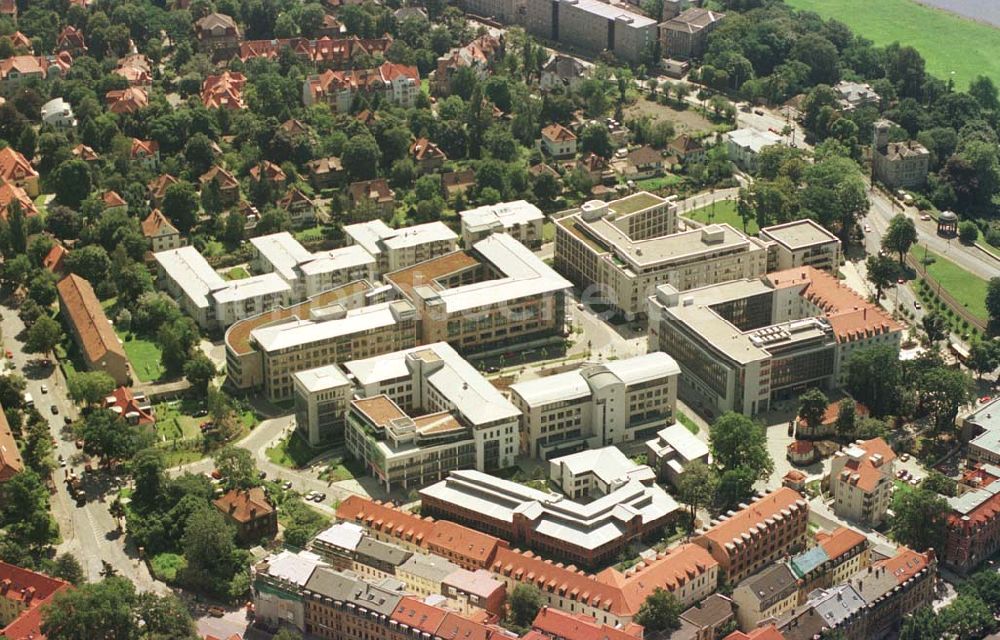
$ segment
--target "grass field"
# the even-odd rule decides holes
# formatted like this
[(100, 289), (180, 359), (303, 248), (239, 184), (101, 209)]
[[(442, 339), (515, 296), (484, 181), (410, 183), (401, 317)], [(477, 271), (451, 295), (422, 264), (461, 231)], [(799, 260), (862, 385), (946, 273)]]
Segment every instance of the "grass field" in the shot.
[(645, 179), (636, 181), (636, 187), (641, 190), (656, 191), (673, 187), (681, 182), (681, 177), (672, 174), (663, 176)]
[(315, 226), (309, 228), (303, 229), (294, 233), (294, 237), (301, 242), (318, 241), (323, 239), (323, 228), (320, 226)]
[(311, 448), (303, 437), (293, 432), (290, 436), (282, 440), (276, 445), (266, 450), (266, 457), (275, 464), (290, 468), (302, 468), (320, 452)]
[(886, 45), (895, 41), (915, 47), (925, 59), (929, 73), (946, 80), (953, 75), (957, 86), (963, 88), (977, 75), (985, 75), (1000, 83), (1000, 29), (962, 18), (950, 13), (925, 6), (910, 0), (787, 0), (788, 4), (798, 9), (813, 11), (826, 18), (835, 18), (845, 23), (858, 34), (880, 45)]
[[(738, 230), (743, 231), (743, 222), (737, 212), (737, 203), (733, 200), (722, 200), (701, 208), (680, 214), (686, 217), (704, 223), (727, 223)], [(759, 230), (756, 220), (750, 220), (747, 225), (747, 233), (752, 234), (757, 234)]]
[(148, 382), (157, 380), (166, 372), (161, 362), (162, 352), (159, 346), (154, 342), (130, 334), (122, 337), (125, 351), (132, 365), (133, 370), (141, 382)]
[(157, 578), (169, 584), (174, 582), (176, 579), (177, 572), (186, 567), (187, 563), (183, 556), (173, 553), (160, 553), (150, 560), (150, 564), (153, 575)]
[(679, 422), (692, 433), (696, 435), (700, 432), (700, 426), (684, 413), (678, 410), (676, 413), (677, 421)]
[[(988, 316), (985, 303), (987, 291), (987, 282), (963, 269), (949, 260), (931, 251), (926, 251), (927, 260), (934, 259), (931, 263), (926, 265), (927, 271), (941, 286), (945, 290), (961, 303), (970, 312), (980, 319), (986, 320)], [(924, 261), (925, 247), (913, 247), (910, 252), (911, 256), (920, 261)]]
[(245, 268), (241, 266), (237, 266), (230, 269), (225, 273), (225, 279), (230, 281), (244, 279), (249, 278), (250, 274)]
[(156, 421), (156, 429), (159, 435), (166, 440), (193, 438), (200, 435), (199, 423), (209, 418), (198, 418), (182, 413), (179, 403), (162, 403), (155, 406)]

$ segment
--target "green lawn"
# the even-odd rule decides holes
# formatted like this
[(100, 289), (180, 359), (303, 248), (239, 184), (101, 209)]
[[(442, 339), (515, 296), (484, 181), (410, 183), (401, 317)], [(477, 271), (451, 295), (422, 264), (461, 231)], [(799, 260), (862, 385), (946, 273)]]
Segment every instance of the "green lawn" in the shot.
[(927, 270), (931, 276), (940, 283), (941, 287), (950, 294), (975, 316), (985, 321), (988, 317), (985, 303), (987, 291), (987, 282), (963, 269), (949, 260), (923, 247), (914, 246), (910, 252), (911, 256), (919, 261), (924, 261), (925, 251), (928, 260), (934, 259), (932, 263), (926, 265)]
[(155, 408), (156, 421), (156, 429), (159, 436), (167, 441), (198, 437), (201, 433), (199, 425), (209, 417), (198, 418), (182, 412), (180, 403), (175, 401), (158, 404)]
[(873, 41), (878, 45), (886, 45), (895, 41), (915, 47), (926, 60), (928, 72), (945, 80), (953, 76), (958, 87), (965, 87), (976, 75), (987, 75), (1000, 84), (1000, 30), (947, 12), (922, 5), (912, 0), (786, 0), (788, 4), (798, 9), (813, 11), (826, 18), (834, 18), (845, 23), (858, 34)]
[(187, 563), (183, 556), (173, 553), (162, 553), (152, 557), (150, 561), (151, 571), (156, 578), (168, 583), (173, 583), (176, 579), (177, 572), (186, 567)]
[(641, 190), (656, 191), (669, 188), (678, 184), (681, 182), (681, 178), (673, 174), (669, 174), (664, 176), (645, 179), (636, 181), (636, 187)]
[(271, 462), (289, 468), (299, 468), (303, 467), (318, 454), (318, 450), (312, 448), (304, 438), (295, 431), (290, 436), (282, 440), (276, 445), (266, 450), (266, 455)]
[(556, 232), (555, 225), (551, 220), (547, 220), (543, 223), (542, 238), (545, 243), (554, 241)]
[(230, 269), (225, 273), (225, 279), (230, 281), (244, 279), (249, 278), (250, 274), (245, 268), (241, 266), (237, 266)]
[(140, 381), (147, 382), (158, 380), (165, 372), (161, 359), (162, 351), (157, 344), (149, 340), (137, 337), (133, 334), (120, 335), (124, 343), (124, 349), (132, 365), (133, 370)]
[(294, 233), (294, 237), (300, 242), (317, 241), (322, 240), (324, 236), (322, 227), (317, 225), (309, 228), (303, 229)]
[[(743, 222), (737, 211), (737, 204), (735, 200), (723, 200), (688, 212), (681, 212), (682, 216), (704, 223), (727, 223), (738, 230), (743, 231)], [(756, 220), (750, 220), (747, 225), (747, 232), (752, 235), (758, 234), (759, 230)]]
[(692, 433), (696, 435), (699, 433), (700, 429), (699, 425), (697, 424), (689, 417), (684, 413), (680, 411), (676, 412), (677, 417), (677, 421), (679, 422)]

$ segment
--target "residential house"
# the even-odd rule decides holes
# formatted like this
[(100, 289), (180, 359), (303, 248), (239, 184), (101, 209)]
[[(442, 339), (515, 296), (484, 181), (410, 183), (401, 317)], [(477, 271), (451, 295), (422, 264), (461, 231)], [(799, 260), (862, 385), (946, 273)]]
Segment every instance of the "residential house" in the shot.
[(471, 169), (462, 170), (444, 173), (441, 177), (442, 195), (448, 200), (462, 193), (475, 184), (475, 171)]
[(283, 210), (288, 214), (291, 224), (295, 227), (299, 228), (315, 224), (318, 212), (316, 203), (302, 192), (298, 187), (291, 187), (276, 203), (277, 207)]
[(729, 132), (724, 135), (730, 160), (743, 170), (753, 173), (757, 171), (757, 159), (760, 153), (765, 147), (782, 144), (783, 140), (781, 136), (775, 133), (762, 131), (751, 128), (744, 128)]
[(348, 187), (348, 195), (352, 209), (356, 209), (360, 206), (369, 207), (374, 207), (374, 213), (380, 217), (390, 216), (395, 208), (395, 194), (389, 187), (384, 177), (372, 180), (362, 181), (351, 183)]
[(331, 156), (310, 161), (307, 165), (310, 182), (315, 189), (325, 189), (337, 185), (343, 181), (345, 174), (343, 166), (339, 157)]
[(872, 153), (873, 167), (875, 178), (890, 188), (914, 188), (926, 184), (930, 161), (930, 152), (921, 144), (914, 140), (898, 142), (889, 142), (889, 134), (892, 124), (884, 119), (875, 123), (874, 143)]
[(57, 276), (62, 276), (65, 272), (65, 257), (69, 253), (67, 249), (60, 244), (56, 243), (52, 247), (46, 256), (43, 260), (42, 266), (49, 271)]
[(238, 57), (244, 62), (257, 58), (277, 60), (282, 51), (289, 51), (301, 60), (322, 69), (346, 69), (358, 66), (357, 59), (363, 56), (368, 59), (376, 57), (383, 58), (394, 40), (386, 34), (379, 38), (360, 39), (356, 36), (346, 37), (335, 37), (325, 36), (312, 40), (298, 37), (296, 38), (244, 41), (240, 43)]
[(626, 156), (627, 165), (626, 176), (631, 179), (645, 179), (663, 174), (665, 161), (662, 154), (648, 145), (644, 145), (629, 152)]
[(577, 136), (570, 130), (559, 123), (554, 123), (542, 129), (541, 133), (542, 147), (545, 152), (550, 156), (556, 158), (571, 157), (576, 154), (577, 146)]
[(235, 51), (241, 39), (241, 32), (234, 19), (227, 15), (215, 12), (207, 15), (196, 21), (194, 26), (199, 47), (202, 52), (218, 52)]
[(668, 153), (677, 159), (677, 163), (684, 165), (691, 163), (695, 163), (704, 162), (706, 155), (706, 151), (700, 140), (687, 134), (681, 134), (669, 142), (667, 147)]
[(426, 138), (418, 138), (410, 145), (409, 154), (416, 164), (421, 173), (430, 173), (440, 168), (447, 159), (446, 154), (442, 151), (438, 145)]
[(224, 515), (227, 521), (235, 527), (238, 539), (244, 543), (272, 537), (277, 534), (277, 511), (262, 488), (255, 487), (250, 489), (233, 489), (213, 501), (213, 505)]
[(56, 128), (74, 128), (77, 124), (77, 120), (69, 103), (59, 96), (47, 102), (42, 106), (41, 113), (41, 118), (42, 122)]
[(151, 63), (143, 54), (133, 53), (126, 56), (118, 60), (118, 65), (112, 72), (125, 78), (130, 86), (151, 86), (153, 80)]
[(56, 50), (59, 52), (65, 52), (74, 57), (78, 57), (87, 53), (87, 47), (85, 43), (83, 32), (71, 25), (66, 25), (59, 34), (56, 41)]
[(709, 463), (710, 456), (708, 446), (700, 439), (689, 431), (683, 424), (674, 423), (655, 433), (657, 437), (646, 442), (647, 463), (653, 468), (659, 478), (666, 480), (676, 487), (688, 466), (694, 462)]
[(768, 566), (762, 571), (747, 578), (737, 585), (732, 594), (733, 601), (736, 606), (736, 615), (740, 628), (751, 629), (766, 621), (775, 621), (799, 604), (797, 578), (786, 564), (779, 563)]
[(563, 90), (568, 93), (586, 77), (588, 68), (576, 58), (571, 56), (555, 53), (546, 62), (542, 67), (539, 79), (539, 88), (543, 91)]
[(119, 90), (113, 90), (106, 93), (106, 105), (109, 112), (119, 115), (126, 114), (132, 114), (148, 105), (148, 96), (144, 88), (130, 86), (125, 89)]
[(142, 233), (150, 242), (151, 248), (154, 253), (176, 248), (183, 246), (184, 242), (179, 231), (166, 217), (159, 209), (153, 209), (149, 215), (141, 222)]
[(441, 580), (441, 594), (448, 598), (450, 604), (455, 607), (464, 615), (471, 617), (483, 614), (498, 617), (504, 615), (507, 593), (505, 584), (494, 578), (490, 572), (484, 569), (478, 569), (474, 571), (459, 568)]
[(221, 74), (207, 76), (202, 83), (201, 98), (204, 107), (212, 109), (216, 108), (238, 110), (245, 109), (246, 105), (243, 101), (242, 91), (246, 83), (246, 77), (240, 72), (231, 72), (227, 70)]
[(287, 181), (287, 176), (280, 166), (267, 160), (264, 160), (251, 168), (249, 173), (251, 181), (258, 182), (262, 179), (266, 180), (275, 190), (279, 190), (283, 189)]
[[(24, 470), (24, 464), (16, 441), (7, 419), (0, 406), (0, 483), (7, 481), (19, 473)], [(1, 614), (0, 616), (0, 625), (4, 624)]]
[(5, 221), (9, 219), (11, 205), (16, 202), (25, 216), (29, 218), (38, 216), (39, 213), (33, 201), (22, 188), (11, 182), (0, 180), (0, 219)]
[(120, 416), (130, 424), (135, 425), (151, 425), (156, 423), (155, 412), (153, 406), (145, 394), (141, 392), (134, 393), (129, 387), (119, 386), (110, 395), (105, 398), (104, 407), (105, 408)]
[(882, 522), (891, 500), (895, 454), (889, 445), (881, 437), (865, 441), (860, 440), (835, 454), (831, 464), (830, 477), (830, 492), (833, 498), (833, 510), (840, 517), (874, 526)]
[(679, 617), (680, 628), (669, 636), (668, 640), (716, 640), (720, 638), (725, 629), (732, 628), (735, 624), (734, 601), (730, 598), (716, 592), (683, 612)]
[(614, 174), (609, 165), (606, 159), (592, 152), (586, 152), (575, 163), (576, 169), (587, 175), (592, 184), (601, 184), (614, 181)]
[[(30, 38), (20, 31), (15, 31), (14, 33), (4, 37), (9, 40), (15, 53), (24, 54), (33, 54), (33, 44)], [(0, 2), (1, 7), (4, 2)]]
[(470, 247), (475, 243), (493, 233), (506, 233), (530, 248), (537, 248), (542, 244), (543, 236), (544, 215), (538, 207), (523, 200), (484, 206), (460, 212), (463, 246)]
[(700, 58), (705, 52), (708, 36), (719, 24), (724, 19), (725, 14), (702, 8), (689, 8), (671, 19), (659, 25), (663, 56), (667, 58), (680, 59)]
[(460, 68), (470, 68), (478, 78), (483, 79), (489, 74), (491, 65), (494, 59), (503, 49), (503, 39), (489, 34), (484, 34), (463, 47), (459, 47), (438, 58), (434, 75), (435, 93), (439, 95), (449, 95), (451, 79)]
[(316, 36), (328, 37), (333, 38), (342, 35), (345, 31), (345, 27), (332, 15), (328, 13), (324, 13), (320, 27), (316, 31)]
[[(42, 632), (43, 608), (50, 604), (55, 595), (72, 588), (68, 582), (4, 562), (0, 562), (0, 637), (12, 640), (44, 640), (45, 636)], [(9, 3), (15, 7), (14, 2)]]
[(37, 79), (41, 80), (55, 76), (61, 76), (72, 66), (72, 56), (66, 52), (61, 52), (54, 56), (15, 55), (0, 61), (0, 82), (14, 83), (24, 79)]
[(118, 212), (127, 213), (128, 203), (116, 192), (112, 190), (108, 190), (103, 193), (101, 197), (101, 201), (104, 208), (104, 212)]
[(61, 316), (77, 344), (88, 370), (104, 371), (119, 385), (127, 385), (131, 383), (130, 364), (121, 342), (89, 282), (74, 274), (69, 274), (56, 284)]
[(74, 147), (71, 152), (73, 156), (89, 163), (95, 162), (100, 160), (99, 154), (92, 148), (81, 143)]
[(220, 200), (224, 206), (230, 206), (235, 204), (239, 201), (240, 193), (240, 187), (239, 182), (234, 175), (222, 167), (216, 164), (211, 167), (207, 172), (200, 176), (199, 181), (203, 190), (211, 183), (214, 183), (219, 193)]
[(602, 623), (592, 616), (583, 613), (577, 614), (564, 612), (552, 607), (544, 606), (538, 612), (531, 625), (531, 630), (524, 640), (641, 640), (642, 627), (633, 623), (631, 633), (625, 629)]
[(151, 203), (154, 207), (159, 206), (162, 202), (168, 188), (174, 184), (178, 184), (178, 180), (170, 174), (163, 174), (149, 182), (147, 186), (147, 196)]
[(874, 91), (870, 84), (850, 81), (842, 80), (833, 87), (839, 96), (839, 100), (842, 111), (851, 111), (859, 107), (871, 105), (877, 106), (881, 102), (881, 98), (878, 93)]
[(348, 113), (359, 96), (371, 97), (378, 93), (389, 103), (406, 108), (413, 107), (420, 90), (420, 76), (417, 67), (386, 62), (377, 68), (342, 71), (328, 70), (320, 74), (307, 76), (303, 86), (303, 103), (308, 107), (318, 103), (328, 104), (336, 113)]
[(27, 158), (17, 151), (10, 147), (0, 148), (0, 179), (14, 184), (23, 189), (29, 197), (34, 198), (39, 195), (39, 175)]
[(154, 140), (146, 141), (132, 138), (131, 142), (130, 155), (131, 160), (149, 168), (155, 169), (158, 166), (160, 158), (159, 151), (159, 144)]

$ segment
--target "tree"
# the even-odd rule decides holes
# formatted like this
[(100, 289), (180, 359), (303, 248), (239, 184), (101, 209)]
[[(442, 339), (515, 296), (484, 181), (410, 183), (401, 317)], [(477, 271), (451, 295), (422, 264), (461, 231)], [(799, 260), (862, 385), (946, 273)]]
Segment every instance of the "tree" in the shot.
[(683, 609), (681, 604), (674, 595), (661, 587), (657, 587), (653, 592), (648, 595), (635, 616), (635, 622), (643, 626), (647, 632), (656, 634), (670, 631), (679, 628), (679, 618)]
[(546, 172), (542, 172), (532, 178), (532, 191), (538, 201), (544, 203), (553, 201), (561, 193), (561, 186), (556, 176)]
[(114, 379), (104, 371), (85, 371), (72, 373), (67, 381), (69, 396), (77, 403), (94, 406), (99, 404), (114, 391), (116, 385)]
[(250, 452), (245, 449), (233, 446), (226, 446), (215, 455), (216, 467), (220, 472), (224, 486), (228, 489), (245, 489), (257, 486), (259, 482), (257, 468)]
[(726, 470), (741, 468), (746, 469), (755, 479), (766, 479), (773, 470), (773, 463), (766, 447), (766, 434), (763, 426), (746, 416), (733, 412), (727, 412), (718, 418), (710, 428), (710, 444), (715, 460)]
[(69, 553), (64, 553), (57, 556), (54, 561), (52, 571), (53, 576), (69, 582), (74, 585), (78, 586), (84, 583), (86, 579), (82, 566), (73, 554)]
[(898, 356), (895, 350), (887, 346), (876, 346), (855, 352), (848, 362), (847, 387), (854, 398), (868, 407), (875, 416), (882, 416), (895, 412), (899, 399), (899, 390), (902, 386), (902, 373)]
[(208, 385), (217, 373), (214, 363), (203, 353), (199, 351), (184, 364), (183, 370), (185, 376), (192, 385), (193, 390), (201, 399), (207, 395)]
[(898, 264), (887, 255), (871, 255), (866, 259), (867, 277), (868, 281), (876, 288), (876, 300), (881, 299), (884, 290), (892, 285), (897, 280), (900, 270)]
[(107, 251), (101, 245), (87, 245), (68, 253), (65, 258), (65, 265), (68, 270), (93, 283), (98, 283), (106, 280), (111, 272), (111, 261)]
[(922, 487), (912, 490), (895, 494), (892, 507), (894, 514), (891, 523), (892, 532), (897, 541), (919, 551), (924, 551), (929, 548), (943, 549), (947, 534), (947, 517), (950, 512), (950, 508), (946, 500), (939, 495)]
[(968, 365), (970, 369), (976, 372), (981, 381), (983, 375), (990, 373), (1000, 366), (1000, 342), (993, 339), (976, 339), (970, 346)]
[(381, 152), (374, 138), (369, 135), (360, 135), (352, 137), (345, 145), (342, 154), (342, 162), (348, 174), (352, 180), (368, 180), (376, 177), (381, 157)]
[(203, 506), (191, 513), (185, 525), (181, 544), (187, 564), (182, 573), (181, 580), (186, 585), (216, 593), (225, 593), (229, 583), (238, 568), (236, 564), (238, 560), (235, 543), (235, 531), (217, 510), (207, 505)]
[(918, 237), (914, 221), (902, 214), (898, 214), (891, 219), (888, 229), (882, 239), (882, 248), (889, 252), (896, 253), (899, 258), (899, 265), (901, 269), (905, 266), (905, 257), (912, 245), (916, 243)]
[(7, 557), (7, 549), (14, 549), (32, 554), (45, 550), (56, 538), (58, 530), (49, 513), (49, 494), (41, 476), (33, 470), (25, 469), (0, 485), (0, 526), (5, 532), (0, 549), (0, 556)]
[(27, 423), (23, 430), (21, 453), (25, 465), (42, 475), (46, 475), (52, 471), (53, 465), (51, 454), (53, 448), (51, 432), (47, 420), (35, 412), (31, 412), (28, 417)]
[(28, 330), (24, 348), (26, 352), (33, 353), (40, 353), (45, 355), (49, 355), (55, 347), (63, 341), (65, 336), (59, 322), (43, 314)]
[(975, 640), (983, 638), (991, 633), (996, 629), (997, 623), (993, 613), (985, 602), (975, 595), (960, 595), (939, 613), (941, 623), (945, 630), (941, 637), (955, 638), (955, 640)]
[(182, 233), (188, 233), (195, 224), (199, 205), (199, 199), (194, 187), (190, 182), (181, 181), (167, 187), (161, 208), (164, 215), (173, 222)]
[(720, 477), (716, 494), (716, 507), (723, 511), (736, 508), (740, 503), (745, 501), (753, 492), (753, 488), (757, 477), (752, 469), (745, 467), (738, 467), (724, 470)]
[(990, 278), (987, 290), (987, 294), (985, 302), (990, 322), (991, 331), (991, 335), (995, 335), (1000, 332), (1000, 276)]
[(980, 598), (993, 610), (1000, 608), (1000, 572), (987, 568), (976, 572), (963, 582), (958, 585), (959, 594), (974, 596)]
[(76, 427), (78, 435), (84, 442), (84, 453), (98, 456), (107, 464), (114, 460), (129, 460), (140, 450), (151, 444), (151, 436), (137, 425), (131, 425), (120, 416), (106, 409), (92, 410)]
[(71, 159), (60, 164), (51, 175), (50, 179), (58, 201), (62, 204), (74, 209), (79, 208), (81, 202), (88, 197), (92, 189), (91, 174), (86, 162), (80, 159)]
[(912, 614), (904, 617), (899, 635), (899, 640), (926, 640), (930, 638), (942, 638), (942, 621), (931, 606), (926, 606), (917, 610)]
[(224, 241), (230, 246), (236, 246), (244, 237), (246, 219), (239, 211), (231, 211), (225, 218), (223, 237)]
[(819, 388), (811, 388), (800, 395), (799, 402), (798, 417), (801, 418), (809, 429), (814, 431), (819, 428), (822, 423), (826, 409), (829, 403), (827, 396)]
[(934, 344), (946, 338), (948, 333), (948, 326), (947, 321), (944, 316), (936, 311), (931, 311), (922, 318), (921, 323), (923, 329), (930, 343)]
[(939, 366), (926, 371), (920, 376), (917, 388), (921, 405), (928, 410), (934, 419), (936, 430), (954, 426), (959, 409), (974, 400), (974, 383), (966, 373), (960, 370)]
[(967, 245), (973, 245), (978, 240), (979, 234), (979, 230), (976, 224), (969, 220), (967, 220), (960, 223), (958, 229), (958, 236), (961, 243)]
[(678, 499), (689, 507), (692, 527), (696, 518), (697, 510), (712, 503), (714, 499), (719, 480), (717, 475), (711, 467), (699, 461), (694, 461), (685, 467), (684, 472), (678, 480), (677, 493)]
[(162, 452), (154, 447), (140, 451), (130, 462), (130, 470), (134, 484), (134, 489), (132, 497), (132, 507), (142, 512), (157, 508), (166, 490), (167, 479), (165, 475), (165, 460)]
[(857, 426), (857, 414), (854, 400), (850, 398), (843, 398), (838, 405), (838, 413), (836, 421), (836, 430), (839, 435), (844, 436), (849, 436), (855, 433)]
[(521, 628), (529, 628), (544, 602), (542, 595), (536, 586), (527, 584), (518, 584), (508, 597), (508, 603), (510, 619), (513, 624)]
[(580, 134), (580, 148), (582, 153), (591, 152), (604, 158), (610, 158), (614, 150), (607, 127), (600, 123), (594, 123), (586, 126)]
[(925, 478), (921, 481), (920, 486), (922, 489), (946, 496), (954, 496), (956, 492), (956, 486), (957, 484), (955, 480), (946, 476), (937, 470), (931, 470)]

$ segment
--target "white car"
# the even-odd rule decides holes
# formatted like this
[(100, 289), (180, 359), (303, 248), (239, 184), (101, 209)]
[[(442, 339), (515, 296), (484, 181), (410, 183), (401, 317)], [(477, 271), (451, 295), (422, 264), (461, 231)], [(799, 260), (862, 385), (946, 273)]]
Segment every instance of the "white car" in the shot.
[(47, 385), (43, 384), (40, 388), (42, 394), (46, 394), (48, 393), (48, 389)]

